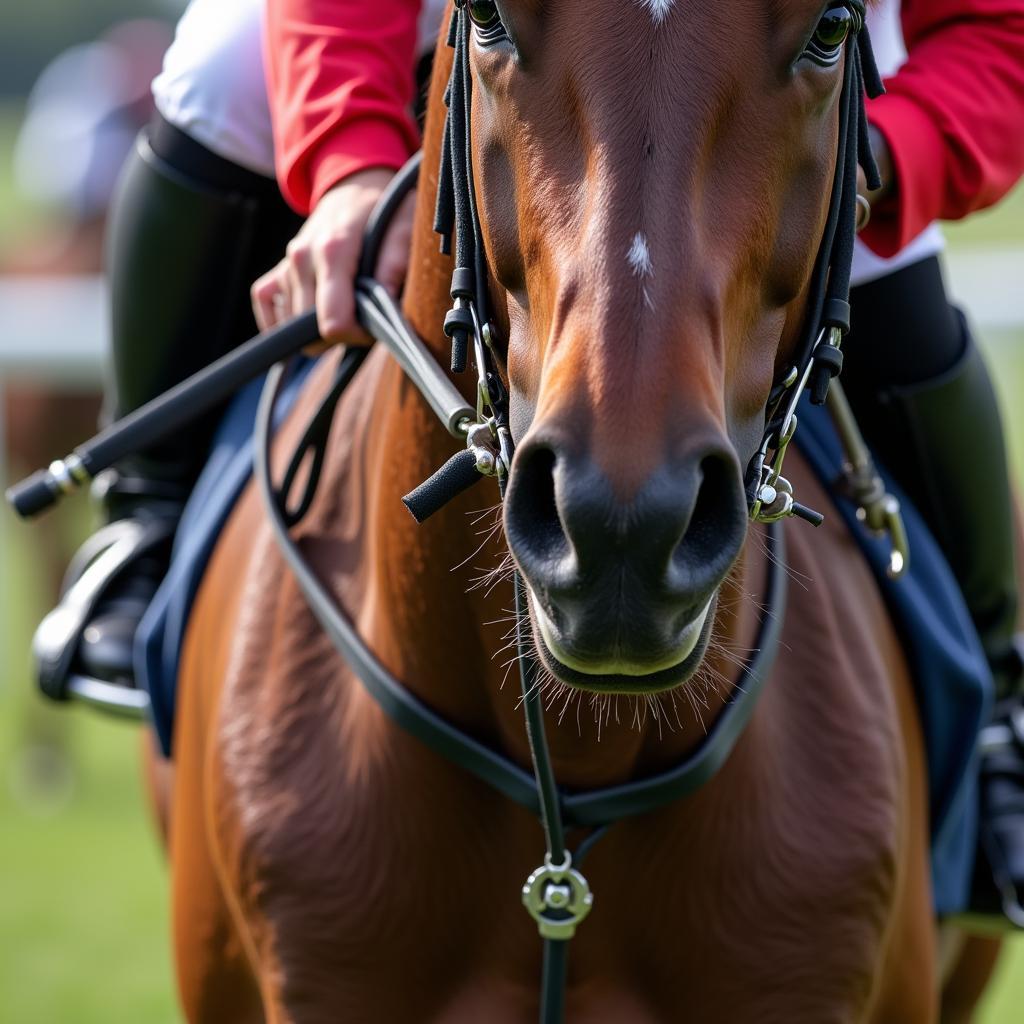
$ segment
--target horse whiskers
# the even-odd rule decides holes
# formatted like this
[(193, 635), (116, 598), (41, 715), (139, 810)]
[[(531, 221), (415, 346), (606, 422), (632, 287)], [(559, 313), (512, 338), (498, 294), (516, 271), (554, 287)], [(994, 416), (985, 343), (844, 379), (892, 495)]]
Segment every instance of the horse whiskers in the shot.
[(510, 626), (503, 635), (501, 639), (508, 639), (516, 628), (516, 620), (514, 612), (508, 609), (504, 609), (505, 614), (498, 618), (484, 621), (483, 626), (492, 627)]
[(678, 729), (683, 730), (683, 724), (679, 714), (679, 709), (676, 697), (676, 692), (674, 689), (668, 692), (672, 702), (672, 708)]
[(484, 592), (484, 597), (489, 597), (497, 587), (507, 583), (512, 585), (514, 576), (514, 568), (509, 568), (507, 571), (494, 575)]
[[(519, 645), (517, 636), (510, 639), (506, 639), (506, 642), (504, 643), (491, 654), (491, 659), (493, 660), (501, 655), (506, 653)], [(505, 665), (509, 664), (507, 661)]]
[(500, 526), (502, 521), (503, 503), (499, 501), (482, 509), (466, 513), (472, 526), (476, 526), (489, 516), (493, 516), (495, 520), (495, 524)]
[[(565, 699), (557, 720), (560, 727), (570, 704), (576, 703), (578, 709), (579, 701), (580, 691), (565, 686)], [(577, 717), (577, 725), (578, 723), (578, 715)]]
[(503, 582), (512, 578), (515, 570), (515, 563), (510, 553), (506, 552), (497, 566), (489, 570), (483, 571), (482, 574), (472, 579), (470, 585), (467, 589), (467, 593), (485, 588), (485, 596), (489, 596), (496, 586)]
[[(589, 703), (595, 715), (595, 724), (597, 728), (597, 741), (601, 742), (602, 728), (610, 711), (611, 695), (605, 694), (592, 694)], [(579, 730), (579, 722), (577, 719), (578, 728)]]
[[(684, 728), (681, 696), (685, 699), (702, 731), (707, 735), (708, 725), (705, 713), (712, 713), (712, 700), (727, 702), (732, 691), (744, 689), (706, 658), (692, 679), (681, 685), (656, 694), (589, 694), (588, 701), (599, 743), (612, 722), (612, 713), (617, 726), (625, 723), (620, 717), (620, 698), (625, 696), (629, 713), (627, 729), (640, 733), (651, 722), (656, 727), (659, 740)], [(514, 667), (523, 657), (534, 677), (527, 695), (518, 694), (515, 709), (521, 710), (524, 699), (538, 697), (547, 713), (554, 713), (557, 726), (564, 727), (569, 710), (575, 706), (577, 734), (583, 735), (581, 719), (584, 691), (563, 682), (548, 670), (533, 647), (532, 624), (527, 617), (521, 625), (512, 609), (504, 609), (504, 615), (487, 623), (492, 626), (508, 626), (501, 637), (502, 645), (493, 652), (492, 658), (508, 654), (500, 667), (504, 670), (500, 686), (503, 690)], [(708, 656), (739, 669), (746, 669), (758, 649), (730, 643), (715, 629), (708, 641)], [(734, 604), (752, 600), (752, 596), (733, 583)], [(501, 566), (487, 574), (487, 579), (510, 570), (511, 556), (506, 556)], [(520, 653), (520, 627), (524, 652)]]
[(750, 656), (758, 653), (759, 648), (753, 647), (749, 647), (723, 639), (722, 637), (713, 632), (709, 642), (709, 648), (718, 651), (725, 651), (735, 655), (745, 655)]
[(815, 583), (812, 578), (793, 569), (787, 564), (781, 561), (773, 554), (764, 538), (760, 534), (752, 532), (750, 536), (754, 538), (764, 556), (772, 563), (784, 571), (791, 581), (806, 591), (809, 589), (808, 584)]
[(508, 679), (513, 665), (517, 661), (516, 657), (506, 662), (503, 667), (504, 669), (502, 680), (498, 688), (503, 691)]
[[(726, 647), (716, 643), (712, 637), (708, 644), (708, 655), (716, 657), (742, 670), (746, 668), (749, 662), (749, 658), (745, 658), (731, 651)], [(747, 653), (754, 654), (754, 650)]]
[(474, 551), (459, 563), (452, 567), (450, 572), (455, 572), (462, 568), (473, 559), (477, 557), (483, 550), (498, 534), (501, 530), (501, 524), (496, 524), (485, 531), (478, 531), (477, 536), (483, 535), (483, 539)]

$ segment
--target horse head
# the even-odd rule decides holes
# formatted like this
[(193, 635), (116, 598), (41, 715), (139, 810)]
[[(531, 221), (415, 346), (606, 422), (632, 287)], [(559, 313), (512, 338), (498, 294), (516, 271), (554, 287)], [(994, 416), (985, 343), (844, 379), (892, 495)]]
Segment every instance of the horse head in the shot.
[(743, 473), (763, 436), (768, 394), (789, 364), (829, 206), (848, 41), (862, 14), (852, 3), (793, 0), (687, 4), (673, 0), (596, 0), (584, 4), (472, 1), (473, 162), (485, 251), (507, 315), (509, 376), (517, 451), (504, 512), (507, 540), (527, 586), (537, 648), (546, 667), (564, 683), (596, 692), (654, 692), (686, 681), (703, 659), (715, 618), (717, 594), (744, 546), (749, 518)]

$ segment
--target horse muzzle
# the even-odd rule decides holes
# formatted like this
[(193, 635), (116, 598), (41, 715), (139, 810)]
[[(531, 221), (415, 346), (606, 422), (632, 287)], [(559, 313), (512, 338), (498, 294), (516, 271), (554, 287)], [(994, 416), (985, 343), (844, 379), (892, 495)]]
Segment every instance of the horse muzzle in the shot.
[(747, 511), (738, 460), (727, 443), (707, 443), (657, 467), (626, 501), (621, 498), (609, 476), (589, 456), (535, 433), (520, 444), (510, 482), (505, 511), (506, 537), (529, 590), (531, 620), (540, 657), (554, 675), (572, 686), (603, 692), (651, 692), (679, 685), (691, 676), (704, 656), (713, 623), (718, 590), (737, 557), (746, 535)]

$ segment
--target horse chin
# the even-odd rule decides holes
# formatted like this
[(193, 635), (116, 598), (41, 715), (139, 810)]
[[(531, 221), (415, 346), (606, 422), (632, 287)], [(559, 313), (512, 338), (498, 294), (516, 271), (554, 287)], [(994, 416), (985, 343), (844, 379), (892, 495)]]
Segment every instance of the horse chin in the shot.
[(703, 660), (709, 643), (715, 617), (717, 593), (704, 608), (681, 632), (677, 646), (663, 658), (646, 663), (630, 663), (609, 660), (599, 661), (585, 659), (566, 649), (558, 640), (552, 622), (530, 592), (529, 608), (535, 643), (543, 666), (559, 681), (572, 688), (599, 694), (651, 695), (684, 685), (695, 673)]

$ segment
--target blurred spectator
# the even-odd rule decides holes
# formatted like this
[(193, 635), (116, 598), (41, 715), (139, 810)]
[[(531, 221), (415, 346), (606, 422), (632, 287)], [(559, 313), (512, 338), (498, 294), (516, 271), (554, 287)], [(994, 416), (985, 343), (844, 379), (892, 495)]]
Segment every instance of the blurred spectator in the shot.
[(14, 159), (15, 184), (23, 197), (50, 215), (50, 230), (20, 239), (0, 255), (1, 272), (97, 273), (101, 272), (103, 225), (117, 177), (138, 131), (148, 121), (153, 108), (150, 85), (173, 34), (169, 25), (154, 20), (135, 20), (116, 25), (98, 40), (69, 48), (44, 69), (29, 95), (24, 121), (15, 146)]
[[(156, 20), (133, 20), (115, 25), (101, 39), (69, 48), (46, 67), (31, 91), (14, 153), (15, 184), (22, 196), (42, 213), (30, 229), (6, 241), (0, 253), (0, 275), (98, 275), (102, 269), (106, 213), (119, 172), (137, 134), (153, 113), (150, 85), (172, 36), (171, 26)], [(23, 380), (0, 380), (5, 414), (2, 436), (7, 439), (7, 461), (12, 476), (30, 471), (63, 454), (96, 430), (100, 400), (96, 390), (75, 390)], [(72, 551), (76, 526), (57, 513), (41, 521), (39, 537), (47, 590), (45, 597), (55, 596)]]

